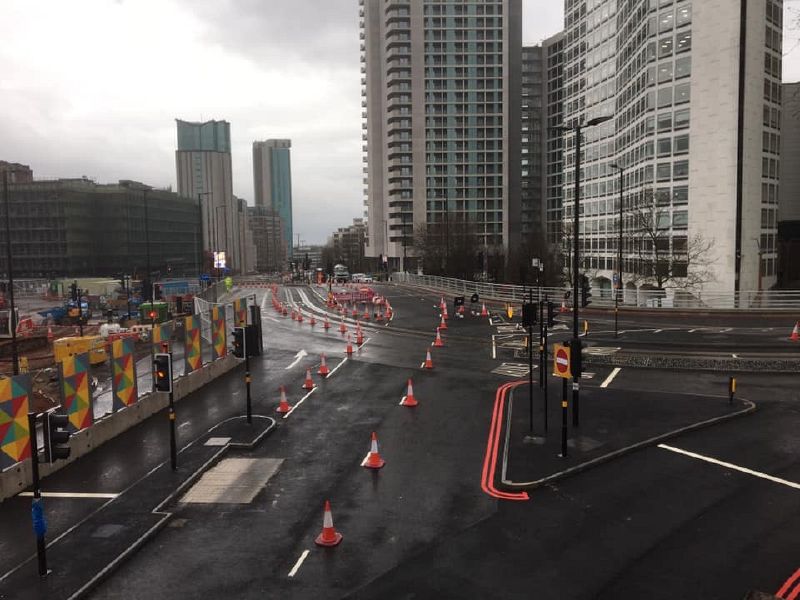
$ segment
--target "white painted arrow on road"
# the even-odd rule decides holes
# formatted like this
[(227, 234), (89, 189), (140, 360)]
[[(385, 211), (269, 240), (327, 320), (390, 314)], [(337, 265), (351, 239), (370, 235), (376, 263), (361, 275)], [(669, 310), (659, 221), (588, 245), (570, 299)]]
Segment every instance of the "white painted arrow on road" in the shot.
[(288, 370), (292, 368), (302, 360), (302, 358), (308, 355), (306, 351), (302, 348), (295, 356), (295, 360), (289, 365), (285, 368)]

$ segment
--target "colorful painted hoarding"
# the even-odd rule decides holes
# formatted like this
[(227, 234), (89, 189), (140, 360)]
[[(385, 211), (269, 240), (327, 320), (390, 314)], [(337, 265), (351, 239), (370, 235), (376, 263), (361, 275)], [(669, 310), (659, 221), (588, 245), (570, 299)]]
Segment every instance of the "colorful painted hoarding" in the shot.
[(212, 361), (224, 357), (227, 353), (225, 325), (225, 318), (224, 311), (217, 306), (211, 308), (212, 347)]
[(202, 368), (201, 321), (199, 315), (193, 315), (184, 318), (184, 347), (185, 365), (184, 374), (187, 375), (192, 372)]
[(30, 408), (31, 380), (28, 374), (0, 379), (0, 471), (31, 457), (31, 438), (29, 429), (28, 414)]
[(93, 424), (93, 415), (92, 398), (89, 383), (90, 374), (89, 369), (90, 360), (88, 352), (63, 358), (59, 364), (60, 374), (60, 386), (62, 406), (69, 418), (69, 426), (71, 431), (76, 432), (89, 427)]
[(114, 341), (112, 345), (112, 373), (113, 407), (114, 412), (134, 404), (138, 399), (136, 364), (133, 341), (129, 339), (120, 339)]

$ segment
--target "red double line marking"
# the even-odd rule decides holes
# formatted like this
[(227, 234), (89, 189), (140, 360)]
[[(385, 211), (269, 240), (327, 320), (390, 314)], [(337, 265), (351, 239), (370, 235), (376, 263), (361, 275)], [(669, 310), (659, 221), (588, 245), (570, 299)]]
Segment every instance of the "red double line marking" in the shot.
[(522, 501), (529, 500), (528, 492), (504, 492), (496, 489), (494, 485), (497, 458), (502, 424), (503, 409), (507, 391), (525, 383), (523, 380), (502, 385), (497, 390), (492, 419), (489, 432), (482, 474), (481, 486), (484, 492), (493, 497), (506, 500)]
[[(786, 600), (796, 600), (800, 595), (800, 568), (798, 568), (792, 576), (787, 580), (775, 595)], [(796, 585), (789, 595), (785, 595), (796, 583)]]

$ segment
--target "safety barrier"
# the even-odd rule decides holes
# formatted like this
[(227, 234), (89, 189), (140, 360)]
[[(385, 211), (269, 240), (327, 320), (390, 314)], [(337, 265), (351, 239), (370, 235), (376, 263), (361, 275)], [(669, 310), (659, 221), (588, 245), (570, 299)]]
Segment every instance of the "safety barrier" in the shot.
[[(661, 309), (704, 310), (752, 310), (765, 311), (800, 310), (800, 290), (778, 290), (744, 291), (726, 293), (685, 290), (681, 288), (659, 289), (640, 289), (620, 290), (620, 306)], [(442, 277), (398, 272), (391, 275), (392, 282), (434, 289), (443, 293), (469, 296), (476, 293), (482, 298), (506, 302), (518, 303), (529, 297), (528, 293), (532, 288), (534, 299), (545, 297), (560, 302), (571, 289), (564, 287), (525, 287), (517, 285), (478, 282)], [(592, 307), (614, 307), (614, 300), (612, 289), (592, 286)]]

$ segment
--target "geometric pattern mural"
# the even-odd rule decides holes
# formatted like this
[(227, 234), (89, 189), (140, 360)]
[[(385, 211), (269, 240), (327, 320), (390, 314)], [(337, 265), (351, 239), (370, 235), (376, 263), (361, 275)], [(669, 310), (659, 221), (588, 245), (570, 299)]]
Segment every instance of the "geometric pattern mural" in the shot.
[(0, 471), (16, 463), (31, 457), (31, 438), (29, 430), (28, 415), (30, 406), (31, 380), (28, 374), (0, 379)]
[(247, 316), (247, 298), (241, 298), (233, 301), (234, 320), (235, 322), (234, 326), (246, 326)]
[(227, 353), (224, 311), (217, 306), (213, 306), (211, 310), (212, 344), (212, 361), (224, 357)]
[(184, 374), (187, 375), (192, 372), (202, 368), (201, 326), (200, 315), (185, 316), (184, 323), (184, 331), (185, 335), (184, 344), (185, 367)]
[(89, 353), (84, 353), (64, 358), (59, 365), (61, 380), (60, 388), (61, 392), (62, 406), (68, 416), (69, 428), (73, 433), (89, 427), (93, 424), (92, 398), (89, 383)]
[(138, 399), (137, 379), (133, 340), (129, 339), (119, 339), (112, 342), (112, 379), (113, 401), (113, 411), (118, 411), (135, 403)]
[(152, 340), (153, 344), (160, 344), (163, 342), (169, 342), (172, 334), (173, 326), (173, 322), (166, 322), (161, 324), (153, 326), (153, 333)]

